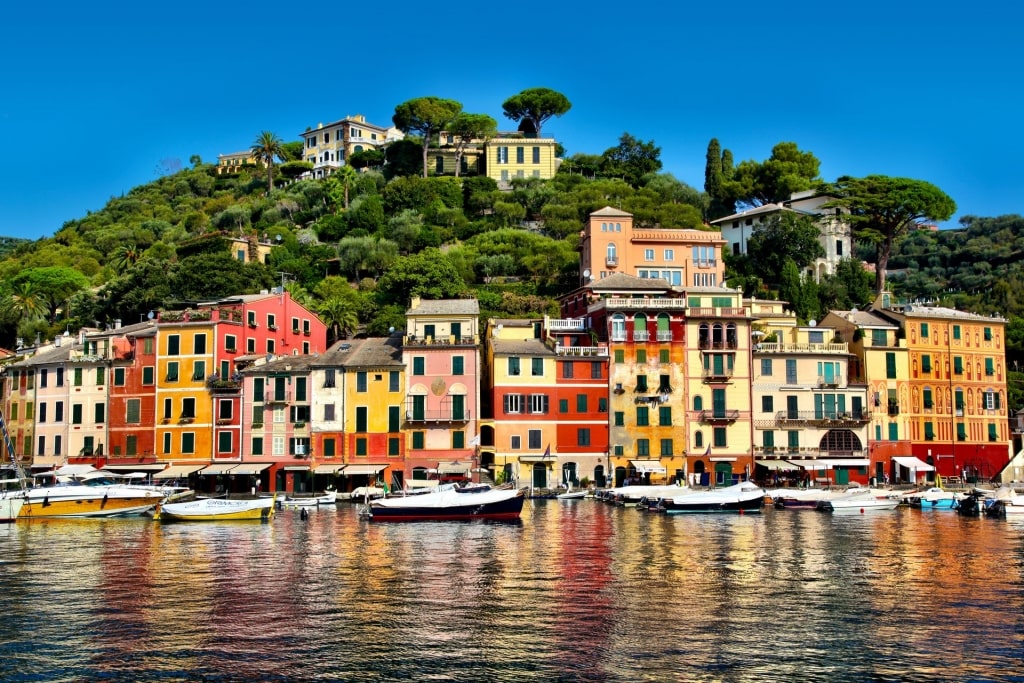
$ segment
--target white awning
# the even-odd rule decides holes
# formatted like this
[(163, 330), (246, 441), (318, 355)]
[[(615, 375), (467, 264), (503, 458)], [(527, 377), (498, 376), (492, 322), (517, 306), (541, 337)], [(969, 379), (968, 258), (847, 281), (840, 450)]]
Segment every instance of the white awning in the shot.
[(204, 468), (202, 465), (172, 465), (166, 469), (153, 475), (153, 479), (175, 479), (185, 477)]
[(404, 483), (409, 488), (429, 488), (438, 486), (439, 484), (438, 480), (412, 479), (407, 479)]
[(631, 460), (630, 462), (638, 473), (666, 473), (666, 468), (657, 460)]
[(734, 456), (713, 456), (708, 458), (712, 462), (734, 462), (738, 459)]
[(379, 473), (387, 467), (387, 465), (365, 464), (361, 464), (357, 465), (346, 465), (342, 473), (347, 476), (356, 475), (371, 475)]
[(814, 470), (833, 469), (837, 467), (866, 467), (870, 465), (869, 459), (851, 458), (841, 458), (839, 459), (821, 459), (802, 461), (795, 461), (792, 463), (806, 470)]
[(314, 474), (326, 474), (333, 475), (345, 467), (343, 464), (320, 464), (313, 471)]
[(108, 464), (103, 467), (104, 470), (113, 471), (136, 472), (156, 472), (163, 471), (166, 464), (158, 463), (153, 464), (117, 465)]
[(246, 463), (236, 466), (230, 470), (230, 474), (249, 475), (256, 475), (270, 467), (270, 463)]
[(934, 471), (935, 467), (915, 457), (909, 456), (893, 456), (891, 461), (895, 462), (901, 466), (912, 470), (916, 470), (924, 472)]
[(770, 470), (793, 470), (798, 468), (796, 466), (789, 462), (781, 460), (756, 460), (756, 465), (762, 466)]
[(471, 462), (464, 463), (457, 461), (451, 462), (440, 462), (437, 468), (437, 472), (443, 474), (463, 474), (467, 472), (471, 469)]
[(283, 468), (284, 471), (309, 471), (310, 467), (307, 465), (288, 465)]
[(210, 464), (199, 471), (199, 475), (218, 475), (227, 473), (230, 470), (238, 465), (238, 463), (218, 463), (216, 464)]

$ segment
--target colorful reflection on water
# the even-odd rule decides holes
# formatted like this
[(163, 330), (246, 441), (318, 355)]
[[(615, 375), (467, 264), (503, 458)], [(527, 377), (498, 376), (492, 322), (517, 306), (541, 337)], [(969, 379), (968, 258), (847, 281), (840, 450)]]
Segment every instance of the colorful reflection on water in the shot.
[(583, 500), (563, 501), (529, 501), (519, 524), (457, 523), (374, 524), (358, 518), (352, 507), (315, 511), (304, 521), (298, 512), (281, 511), (271, 523), (161, 525), (148, 520), (33, 521), (0, 527), (0, 653), (5, 681), (439, 680), (550, 681), (1021, 681), (1024, 642), (1024, 525), (1011, 521), (961, 518), (953, 513), (903, 510), (837, 517), (806, 511), (765, 510), (764, 514), (663, 516)]

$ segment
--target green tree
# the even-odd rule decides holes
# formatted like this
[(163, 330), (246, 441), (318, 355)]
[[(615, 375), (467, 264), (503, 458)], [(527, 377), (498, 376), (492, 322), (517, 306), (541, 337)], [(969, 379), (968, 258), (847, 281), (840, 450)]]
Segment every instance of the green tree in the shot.
[(268, 196), (273, 190), (273, 170), (275, 158), (282, 158), (284, 154), (283, 142), (277, 135), (269, 131), (262, 131), (253, 143), (251, 147), (252, 156), (266, 165), (267, 171), (267, 190)]
[(447, 256), (437, 248), (428, 248), (415, 254), (399, 257), (379, 280), (377, 288), (378, 297), (383, 305), (392, 304), (408, 305), (412, 297), (420, 297), (434, 300), (460, 297), (466, 290), (466, 286), (459, 273)]
[(398, 105), (393, 116), (393, 121), (396, 127), (406, 133), (419, 133), (422, 137), (422, 170), (424, 179), (428, 174), (428, 150), (433, 137), (452, 122), (455, 117), (461, 112), (462, 106), (460, 102), (434, 97), (420, 97)]
[(830, 189), (838, 198), (823, 207), (837, 207), (847, 213), (856, 240), (874, 245), (876, 270), (875, 291), (880, 294), (885, 289), (887, 269), (893, 246), (912, 230), (930, 221), (947, 221), (956, 210), (956, 203), (936, 186), (925, 181), (878, 175), (870, 175), (863, 178), (840, 177)]
[[(745, 205), (754, 207), (788, 200), (793, 193), (810, 189), (821, 182), (818, 174), (820, 163), (813, 153), (800, 151), (794, 142), (780, 142), (774, 146), (770, 157), (763, 162), (747, 161), (740, 163), (730, 177), (726, 177), (723, 190), (726, 201), (731, 198)], [(725, 176), (723, 160), (723, 178)]]
[(485, 114), (472, 114), (463, 112), (457, 115), (448, 127), (448, 132), (455, 140), (455, 176), (459, 178), (465, 149), (472, 141), (484, 141), (494, 136), (497, 131), (497, 122), (491, 117)]
[(571, 103), (562, 93), (546, 88), (533, 88), (525, 90), (507, 99), (502, 105), (505, 116), (510, 119), (520, 123), (520, 130), (529, 135), (541, 137), (542, 125), (552, 117), (560, 117), (571, 109)]
[(659, 171), (662, 167), (660, 156), (661, 149), (655, 145), (653, 140), (645, 143), (626, 132), (620, 138), (617, 146), (605, 150), (601, 166), (602, 175), (621, 178), (632, 187), (639, 187), (644, 176)]
[(755, 273), (767, 283), (778, 283), (780, 275), (787, 260), (793, 261), (799, 271), (806, 269), (814, 260), (825, 256), (825, 251), (820, 242), (820, 231), (813, 218), (808, 215), (784, 210), (773, 214), (755, 228), (748, 240), (747, 251)]
[(357, 170), (368, 168), (378, 168), (384, 165), (385, 159), (385, 153), (379, 150), (373, 149), (355, 151), (348, 159), (348, 165)]
[(89, 281), (84, 275), (74, 268), (57, 266), (26, 269), (13, 278), (12, 283), (15, 291), (19, 291), (23, 284), (29, 284), (33, 293), (46, 305), (48, 312), (48, 319), (51, 323), (56, 322), (57, 311), (76, 293), (85, 289), (89, 286)]
[(304, 143), (301, 139), (296, 141), (282, 142), (281, 145), (282, 151), (280, 158), (286, 162), (294, 162), (303, 160), (304, 150)]
[(732, 170), (731, 154), (728, 150), (722, 151), (719, 142), (716, 138), (712, 138), (709, 143), (706, 155), (705, 178), (704, 189), (708, 196), (707, 218), (711, 221), (735, 213), (735, 200), (728, 195), (726, 188), (726, 180), (732, 176)]
[(343, 207), (346, 212), (349, 208), (349, 199), (350, 187), (355, 184), (358, 174), (354, 168), (348, 164), (339, 168), (326, 179), (326, 192), (332, 203), (335, 207)]
[(141, 258), (142, 252), (135, 244), (124, 244), (115, 249), (108, 263), (115, 270), (122, 273), (135, 264)]
[(24, 281), (15, 285), (10, 293), (5, 296), (0, 301), (0, 317), (9, 322), (17, 323), (23, 320), (34, 320), (47, 318), (48, 309), (45, 299), (37, 290), (36, 285), (30, 281)]
[(340, 339), (347, 338), (357, 330), (359, 322), (356, 306), (350, 298), (332, 297), (320, 304), (317, 308), (318, 318), (328, 327), (328, 346)]

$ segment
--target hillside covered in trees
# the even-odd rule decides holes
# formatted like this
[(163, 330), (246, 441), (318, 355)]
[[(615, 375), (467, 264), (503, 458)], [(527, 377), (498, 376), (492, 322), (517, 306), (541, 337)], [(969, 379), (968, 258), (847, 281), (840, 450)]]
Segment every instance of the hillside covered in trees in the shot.
[[(422, 177), (422, 139), (411, 134), (387, 150), (386, 159), (370, 159), (358, 173), (350, 167), (324, 179), (302, 179), (301, 143), (278, 144), (269, 170), (255, 166), (236, 175), (219, 175), (214, 167), (193, 156), (192, 165), (111, 199), (103, 209), (68, 222), (51, 237), (32, 242), (4, 242), (10, 248), (0, 259), (0, 346), (12, 348), (17, 337), (30, 344), (70, 329), (140, 321), (151, 311), (285, 284), (292, 294), (320, 315), (336, 338), (362, 333), (377, 335), (402, 325), (410, 296), (436, 298), (476, 295), (484, 316), (534, 316), (557, 313), (556, 298), (578, 283), (578, 236), (589, 213), (609, 205), (633, 213), (638, 226), (709, 229), (706, 221), (742, 208), (784, 199), (793, 191), (825, 187), (816, 158), (793, 143), (779, 143), (767, 160), (738, 163), (712, 139), (704, 192), (661, 172), (660, 148), (626, 133), (603, 153), (566, 156), (554, 179), (512, 179), (512, 191), (503, 191), (487, 176)], [(910, 230), (892, 242), (888, 286), (897, 296), (1010, 317), (1009, 362), (1024, 362), (1023, 268), (1017, 256), (1024, 244), (1024, 217), (965, 218), (961, 230)], [(859, 263), (876, 259), (876, 246), (866, 241), (836, 275), (818, 284), (801, 279), (800, 272), (816, 255), (814, 226), (799, 221), (766, 227), (752, 244), (759, 258), (726, 257), (730, 286), (742, 286), (747, 294), (789, 300), (802, 319), (817, 318), (829, 309), (866, 305), (874, 296), (874, 276)], [(268, 263), (243, 263), (232, 256), (227, 242), (235, 237), (273, 244)]]

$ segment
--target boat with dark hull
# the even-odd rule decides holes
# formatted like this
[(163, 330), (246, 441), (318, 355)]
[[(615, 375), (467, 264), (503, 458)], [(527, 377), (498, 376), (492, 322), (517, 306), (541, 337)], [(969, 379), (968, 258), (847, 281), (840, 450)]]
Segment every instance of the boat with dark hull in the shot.
[(660, 511), (671, 514), (688, 513), (727, 513), (760, 512), (765, 496), (765, 491), (755, 484), (748, 481), (728, 487), (669, 498), (663, 498), (658, 506)]
[(494, 488), (488, 485), (472, 485), (460, 487), (449, 483), (429, 492), (397, 496), (371, 501), (367, 507), (367, 515), (374, 521), (388, 522), (411, 521), (435, 521), (488, 520), (513, 521), (520, 518), (525, 498), (523, 490), (508, 488)]

